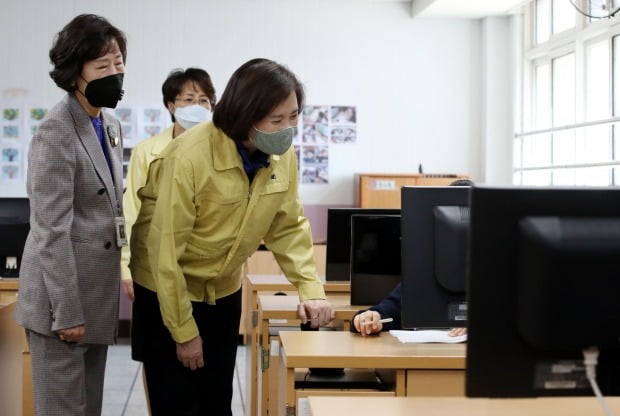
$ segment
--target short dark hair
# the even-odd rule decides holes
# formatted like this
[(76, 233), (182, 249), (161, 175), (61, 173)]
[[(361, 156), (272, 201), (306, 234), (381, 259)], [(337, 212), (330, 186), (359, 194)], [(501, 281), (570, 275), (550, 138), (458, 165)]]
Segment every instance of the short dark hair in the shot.
[(77, 16), (62, 29), (56, 36), (49, 54), (50, 59), (55, 68), (49, 73), (57, 86), (68, 92), (74, 91), (76, 87), (75, 80), (81, 73), (85, 62), (93, 60), (105, 54), (111, 50), (115, 41), (123, 57), (123, 62), (127, 61), (126, 40), (124, 33), (114, 26), (106, 18), (93, 14), (83, 14)]
[[(216, 93), (209, 74), (205, 70), (195, 67), (191, 67), (184, 70), (180, 69), (174, 70), (167, 77), (162, 86), (163, 103), (166, 108), (168, 107), (168, 102), (174, 102), (176, 97), (181, 91), (184, 84), (188, 81), (193, 81), (203, 90), (209, 101), (213, 110), (216, 102)], [(175, 122), (174, 114), (171, 113), (172, 122)]]
[(215, 107), (213, 115), (213, 124), (238, 143), (240, 143), (248, 139), (247, 135), (252, 126), (265, 117), (289, 96), (291, 92), (295, 92), (300, 114), (303, 108), (305, 96), (303, 86), (292, 72), (282, 65), (268, 59), (257, 58), (246, 62), (233, 73), (218, 103)]
[(474, 186), (474, 182), (468, 179), (457, 179), (450, 183), (449, 186)]

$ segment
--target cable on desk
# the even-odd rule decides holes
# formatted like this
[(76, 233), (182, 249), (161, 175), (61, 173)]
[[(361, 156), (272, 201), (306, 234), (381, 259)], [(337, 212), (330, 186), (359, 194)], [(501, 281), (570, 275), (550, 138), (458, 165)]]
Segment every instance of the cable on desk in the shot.
[(599, 403), (604, 411), (606, 416), (614, 416), (607, 404), (604, 397), (601, 392), (596, 380), (596, 367), (598, 362), (598, 358), (599, 352), (597, 347), (591, 347), (583, 350), (585, 369), (586, 367), (586, 376), (592, 388)]

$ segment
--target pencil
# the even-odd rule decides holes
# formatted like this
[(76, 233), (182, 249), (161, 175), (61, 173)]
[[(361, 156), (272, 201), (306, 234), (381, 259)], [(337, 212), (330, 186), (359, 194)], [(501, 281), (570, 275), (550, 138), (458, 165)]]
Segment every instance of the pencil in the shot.
[[(377, 322), (381, 323), (385, 323), (392, 322), (393, 320), (393, 318), (384, 318), (386, 319), (381, 319)], [(363, 323), (361, 324), (363, 325), (368, 325), (372, 323), (372, 321), (367, 321)]]

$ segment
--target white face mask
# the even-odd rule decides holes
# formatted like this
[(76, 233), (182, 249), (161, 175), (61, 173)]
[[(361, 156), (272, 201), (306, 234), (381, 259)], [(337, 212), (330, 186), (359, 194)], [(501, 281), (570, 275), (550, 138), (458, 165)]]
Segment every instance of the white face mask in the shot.
[(196, 104), (184, 107), (179, 107), (175, 109), (174, 114), (176, 121), (186, 130), (187, 130), (200, 123), (211, 119), (211, 112), (204, 107)]

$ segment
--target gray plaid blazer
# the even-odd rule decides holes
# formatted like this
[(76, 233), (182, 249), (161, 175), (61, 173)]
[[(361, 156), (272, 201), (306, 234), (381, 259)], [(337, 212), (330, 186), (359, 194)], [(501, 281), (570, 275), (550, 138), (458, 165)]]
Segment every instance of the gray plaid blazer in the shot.
[[(50, 110), (31, 141), (28, 159), (27, 188), (31, 206), (30, 231), (24, 251), (19, 280), (19, 291), (15, 315), (18, 325), (44, 335), (55, 336), (54, 331), (84, 324), (86, 331), (82, 343), (111, 344), (115, 342), (117, 330), (120, 271), (120, 250), (116, 244), (115, 220), (122, 200), (123, 183), (122, 170), (122, 144), (120, 126), (117, 120), (104, 113), (103, 118), (105, 141), (111, 162), (110, 169), (90, 119), (73, 94), (69, 94)], [(118, 145), (112, 146), (110, 137), (117, 135)]]

